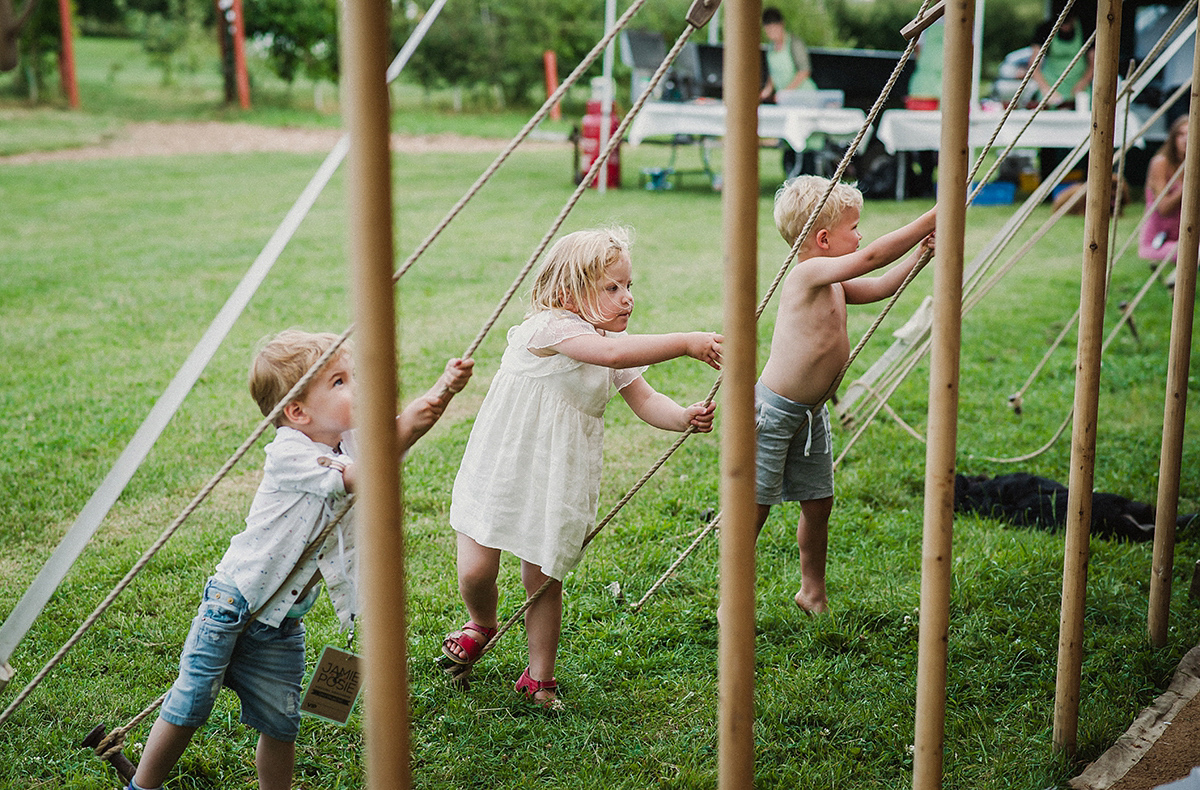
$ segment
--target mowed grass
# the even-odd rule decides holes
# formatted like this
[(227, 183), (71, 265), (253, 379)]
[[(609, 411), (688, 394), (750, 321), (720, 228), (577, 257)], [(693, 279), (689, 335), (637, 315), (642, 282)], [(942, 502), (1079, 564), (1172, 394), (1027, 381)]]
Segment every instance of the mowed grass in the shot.
[[(8, 451), (0, 456), (0, 612), (10, 611), (315, 169), (321, 157), (274, 154), (7, 166), (0, 170), (1, 305), (0, 434)], [(687, 544), (719, 501), (718, 436), (693, 436), (623, 510), (568, 578), (559, 666), (569, 713), (550, 720), (520, 704), (511, 686), (525, 665), (524, 636), (518, 627), (480, 664), (470, 692), (452, 691), (432, 664), (443, 635), (466, 619), (456, 591), (453, 536), (446, 519), (451, 485), (472, 419), (523, 305), (513, 303), (476, 355), (478, 375), (405, 465), (413, 777), (418, 788), (714, 787), (717, 761), (717, 546), (710, 539), (639, 615), (627, 609)], [(756, 785), (765, 788), (898, 788), (911, 786), (925, 448), (889, 421), (874, 423), (840, 467), (828, 560), (832, 615), (804, 619), (790, 602), (800, 580), (792, 505), (777, 507), (758, 544)], [(1199, 551), (1192, 531), (1177, 546), (1169, 646), (1152, 650), (1144, 637), (1151, 547), (1092, 540), (1078, 755), (1055, 755), (1051, 743), (1063, 538), (968, 516), (955, 523), (945, 762), (946, 787), (1019, 789), (1059, 786), (1108, 747), (1167, 682), (1180, 656), (1200, 639), (1200, 618), (1185, 592)], [(13, 657), (18, 689), (35, 674), (259, 420), (243, 380), (256, 341), (286, 326), (339, 331), (350, 323), (344, 181), (336, 177), (82, 557)], [(243, 520), (259, 474), (261, 450), (250, 454), (0, 731), (2, 787), (112, 789), (116, 775), (77, 743), (94, 725), (121, 725), (169, 686), (201, 585)], [(1027, 395), (1021, 417), (1006, 405), (1077, 304), (1082, 219), (1067, 219), (964, 321), (959, 471), (994, 474), (1017, 470), (977, 458), (1020, 454), (1045, 443), (1072, 404), (1074, 335)], [(571, 191), (569, 149), (518, 153), (398, 285), (402, 389), (419, 393), (470, 342)], [(653, 193), (634, 188), (638, 169), (665, 161), (662, 148), (624, 149), (626, 188), (585, 196), (563, 230), (618, 222), (635, 228), (636, 332), (722, 327), (721, 199), (695, 178), (678, 191)], [(1096, 488), (1154, 502), (1171, 302), (1156, 286), (1136, 314), (1140, 342), (1123, 332), (1105, 361), (1097, 444)], [(397, 253), (403, 259), (491, 160), (491, 155), (459, 152), (398, 156), (395, 162)], [(253, 787), (253, 733), (239, 725), (236, 697), (227, 693), (166, 786), (173, 789)], [(363, 722), (357, 713), (345, 729), (306, 719), (299, 740), (295, 787), (325, 790), (364, 785)], [(603, 514), (674, 439), (639, 422), (617, 398), (608, 408)], [(759, 290), (764, 289), (787, 253), (769, 218), (779, 153), (763, 156)], [(707, 367), (686, 359), (654, 367), (647, 380), (682, 403), (701, 399), (714, 381)], [(864, 370), (933, 285), (932, 269), (917, 279), (846, 380)], [(928, 203), (869, 202), (861, 226), (869, 240), (916, 216)], [(923, 432), (928, 384), (923, 364), (892, 400), (899, 415)], [(326, 600), (307, 618), (310, 664), (325, 643), (343, 643)], [(982, 207), (968, 217), (969, 257), (1008, 217), (1009, 207)], [(1066, 438), (1018, 469), (1067, 480), (1070, 449)], [(1199, 510), (1194, 415), (1183, 461), (1181, 512)], [(1145, 264), (1126, 258), (1115, 270), (1110, 302), (1128, 298), (1147, 275)], [(512, 558), (501, 569), (501, 611), (512, 612), (522, 597)], [(878, 309), (851, 307), (851, 338), (857, 340)], [(759, 328), (761, 365), (775, 321), (772, 304)], [(137, 759), (149, 722), (132, 732), (128, 754)]]

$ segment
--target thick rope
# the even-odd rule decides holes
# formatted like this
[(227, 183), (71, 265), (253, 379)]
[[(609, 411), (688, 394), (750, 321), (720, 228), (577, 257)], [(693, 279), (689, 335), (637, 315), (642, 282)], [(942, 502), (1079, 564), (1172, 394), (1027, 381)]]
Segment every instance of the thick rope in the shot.
[(0, 726), (4, 723), (61, 660), (72, 647), (77, 644), (92, 626), (182, 525), (233, 467), (251, 448), (284, 409), (303, 392), (309, 383), (333, 356), (345, 340), (344, 334), (314, 364), (309, 370), (259, 424), (251, 434), (210, 479), (176, 518), (159, 536), (105, 598), (64, 644), (0, 715)]
[(721, 518), (719, 513), (706, 525), (692, 542), (654, 583), (645, 593), (643, 597), (629, 607), (631, 612), (638, 612), (645, 602), (657, 592), (675, 571), (701, 544), (706, 536), (718, 527)]
[[(265, 598), (265, 602), (248, 616), (247, 623), (253, 622), (267, 608), (278, 593), (297, 581), (302, 567), (318, 552), (337, 526), (349, 512), (356, 499), (355, 494), (349, 494), (331, 518), (313, 540), (307, 545), (290, 573), (271, 595)], [(161, 695), (123, 726), (115, 729), (103, 738), (95, 748), (97, 755), (104, 759), (123, 749), (127, 733), (139, 724), (162, 705), (169, 691)]]
[(646, 0), (635, 0), (629, 8), (572, 72), (546, 100), (540, 108), (460, 199), (409, 256), (394, 275), (393, 281), (398, 281), (487, 182), (522, 141), (526, 139), (551, 110), (603, 52), (616, 35), (626, 27), (632, 17), (645, 4)]
[(1063, 421), (1050, 439), (1042, 446), (1022, 456), (1004, 458), (964, 453), (969, 458), (976, 458), (997, 463), (1007, 464), (1024, 462), (1040, 456), (1049, 450), (1061, 437), (1073, 420), (1074, 408), (1072, 405)]
[(611, 135), (608, 143), (595, 160), (518, 274), (475, 339), (464, 354), (464, 358), (472, 356), (514, 296), (522, 283), (562, 225), (589, 185), (621, 142), (627, 129), (659, 83), (665, 76), (675, 58), (696, 29), (689, 24), (681, 34), (651, 78), (646, 88)]
[[(1190, 88), (1190, 82), (1179, 87), (1167, 101), (1149, 116), (1132, 139), (1126, 139), (1121, 150), (1125, 150), (1143, 137), (1151, 126), (1162, 116), (1173, 101)], [(965, 309), (969, 309), (977, 305), (985, 294), (998, 282), (1002, 275), (994, 275), (983, 288), (979, 284), (980, 276), (965, 283), (965, 289), (969, 290), (970, 296), (964, 300)], [(1007, 237), (988, 252), (989, 256), (998, 254), (1015, 234), (1021, 223), (1015, 223), (1008, 227)], [(1170, 30), (1161, 38), (1154, 51), (1161, 51), (1165, 42), (1180, 23), (1186, 7)], [(1043, 236), (1065, 211), (1054, 215), (1038, 232), (1037, 238)], [(1035, 191), (1035, 197), (1042, 196), (1048, 193), (1050, 184), (1054, 179), (1053, 175)], [(909, 354), (923, 355), (928, 346), (922, 346), (921, 349), (913, 348), (893, 364), (900, 365)], [(1022, 221), (1027, 220), (1032, 211), (1032, 205), (1041, 201), (1031, 200), (1022, 208), (1023, 214)], [(1032, 245), (1028, 242), (1022, 252), (1010, 259), (1003, 271), (1007, 271)], [(1122, 91), (1121, 96), (1129, 95), (1133, 84), (1127, 84)], [(843, 416), (843, 420), (854, 421), (862, 417), (848, 414)], [(1147, 68), (1148, 60), (1143, 63), (1143, 68), (1134, 74), (1135, 79)], [(1055, 174), (1061, 176), (1059, 170), (1065, 171), (1065, 165), (1070, 158), (1062, 163)], [(867, 424), (879, 412), (876, 408), (866, 420)], [(1078, 154), (1086, 141), (1081, 141), (1073, 153)], [(980, 275), (992, 265), (994, 261), (980, 268)], [(907, 365), (906, 370), (910, 372), (916, 365)], [(1190, 0), (1189, 7), (1196, 5), (1196, 0)], [(857, 382), (859, 386), (864, 386), (863, 382)]]

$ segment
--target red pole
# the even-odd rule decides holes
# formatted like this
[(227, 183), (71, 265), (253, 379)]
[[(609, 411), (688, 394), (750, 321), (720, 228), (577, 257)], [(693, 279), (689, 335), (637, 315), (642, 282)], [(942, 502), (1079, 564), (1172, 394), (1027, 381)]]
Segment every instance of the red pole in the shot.
[[(556, 53), (552, 50), (546, 50), (544, 53), (544, 63), (546, 90), (547, 97), (551, 96), (557, 90), (559, 85), (557, 73), (557, 66)], [(556, 121), (561, 120), (562, 116), (560, 103), (556, 102), (552, 107), (550, 113), (551, 118)]]
[(244, 110), (248, 110), (251, 106), (245, 48), (245, 27), (243, 17), (243, 7), (242, 0), (233, 0), (234, 22), (233, 37), (234, 63), (239, 106)]
[(79, 109), (81, 105), (78, 88), (73, 47), (73, 27), (70, 0), (59, 0), (60, 21), (62, 42), (59, 60), (60, 74), (60, 79), (68, 100), (69, 106), (73, 109)]

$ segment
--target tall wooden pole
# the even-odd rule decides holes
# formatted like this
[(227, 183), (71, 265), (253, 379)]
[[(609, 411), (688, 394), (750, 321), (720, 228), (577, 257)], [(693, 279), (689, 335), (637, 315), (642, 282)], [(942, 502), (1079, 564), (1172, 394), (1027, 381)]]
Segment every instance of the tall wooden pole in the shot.
[[(1168, 624), (1184, 427), (1186, 412), (1198, 251), (1200, 244), (1200, 154), (1185, 158), (1183, 194), (1168, 369), (1156, 512), (1155, 535), (1149, 598), (1148, 629), (1152, 645), (1160, 648), (1166, 645)], [(1196, 82), (1192, 82), (1188, 139), (1188, 151), (1200, 153), (1200, 96)], [(1194, 67), (1200, 66), (1200, 52), (1196, 52)]]
[(360, 596), (364, 603), (365, 723), (368, 787), (374, 790), (402, 790), (410, 787), (404, 565), (398, 465), (399, 453), (395, 423), (397, 399), (391, 184), (391, 160), (389, 148), (389, 105), (385, 77), (390, 6), (386, 0), (349, 0), (343, 4), (342, 42), (342, 82), (347, 100), (347, 125), (350, 137), (349, 180), (350, 245), (354, 269), (357, 393), (356, 420), (360, 442), (358, 524), (362, 565)]
[(67, 98), (69, 107), (73, 109), (79, 109), (81, 104), (76, 73), (73, 39), (73, 24), (70, 0), (59, 0), (60, 25), (61, 29), (61, 47), (59, 59), (60, 73), (60, 80)]
[(719, 643), (719, 789), (744, 790), (754, 785), (754, 750), (753, 746), (755, 635), (755, 462), (754, 387), (756, 368), (757, 237), (759, 189), (757, 112), (760, 75), (761, 0), (734, 0), (726, 5), (726, 32), (723, 67), (726, 110), (725, 165), (726, 176), (723, 198), (724, 261), (724, 367), (722, 391), (720, 577), (721, 616)]
[(236, 88), (240, 109), (247, 110), (251, 107), (245, 43), (245, 35), (244, 6), (241, 0), (233, 0), (233, 10), (234, 16), (232, 36), (234, 67)]
[(1057, 749), (1074, 754), (1077, 742), (1084, 613), (1086, 592), (1098, 406), (1112, 183), (1112, 164), (1122, 0), (1099, 0), (1097, 7), (1097, 32), (1084, 238), (1072, 445), (1064, 557), (1064, 571), (1052, 744)]
[(966, 196), (970, 152), (968, 146), (969, 112), (972, 87), (971, 71), (955, 66), (972, 61), (975, 0), (951, 0), (946, 3), (944, 63), (941, 103), (943, 110), (939, 158), (937, 236), (934, 279), (934, 306), (928, 412), (924, 518), (913, 785), (917, 790), (936, 790), (942, 782), (953, 521), (953, 502), (957, 432)]

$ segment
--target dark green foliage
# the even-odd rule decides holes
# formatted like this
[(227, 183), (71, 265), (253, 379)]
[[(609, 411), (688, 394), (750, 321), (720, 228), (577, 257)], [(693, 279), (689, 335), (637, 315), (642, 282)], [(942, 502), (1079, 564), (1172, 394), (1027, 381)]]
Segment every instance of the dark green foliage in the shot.
[(336, 79), (338, 72), (337, 0), (244, 0), (246, 37), (262, 36), (267, 43), (268, 59), (275, 73), (290, 85), (301, 73), (312, 79)]
[[(507, 103), (527, 104), (534, 88), (544, 84), (543, 52), (555, 51), (563, 74), (574, 68), (604, 33), (603, 7), (587, 0), (533, 0), (529, 2), (490, 2), (486, 0), (449, 0), (409, 64), (415, 80), (428, 89), (450, 85), (467, 88), (499, 86)], [(414, 3), (402, 4), (393, 22), (394, 46), (398, 49), (418, 22), (425, 9)], [(598, 60), (592, 74), (601, 73)]]

